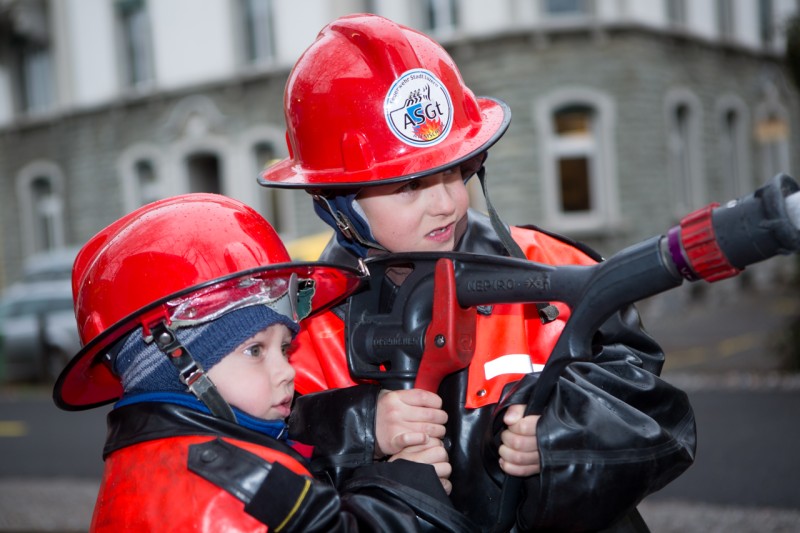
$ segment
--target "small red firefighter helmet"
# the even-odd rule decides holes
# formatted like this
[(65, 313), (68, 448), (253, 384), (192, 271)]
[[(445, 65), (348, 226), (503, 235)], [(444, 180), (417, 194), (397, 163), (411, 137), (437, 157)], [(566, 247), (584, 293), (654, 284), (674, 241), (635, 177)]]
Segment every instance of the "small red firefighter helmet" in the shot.
[(285, 89), (284, 102), (289, 157), (267, 168), (258, 179), (261, 185), (305, 189), (354, 188), (410, 179), (436, 173), (475, 158), (483, 153), (503, 135), (510, 121), (510, 112), (505, 103), (489, 98), (476, 98), (463, 81), (457, 66), (441, 45), (422, 33), (375, 15), (359, 14), (340, 18), (323, 28), (315, 41), (303, 54), (291, 72)]
[(174, 327), (189, 326), (212, 320), (226, 313), (249, 305), (264, 304), (294, 321), (335, 304), (358, 287), (361, 277), (354, 269), (317, 263), (292, 263), (283, 243), (268, 222), (255, 211), (241, 202), (217, 194), (193, 193), (157, 201), (142, 207), (111, 224), (88, 241), (74, 261), (72, 280), (75, 314), (83, 348), (69, 363), (56, 382), (53, 396), (59, 407), (69, 410), (87, 409), (119, 399), (123, 391), (120, 378), (111, 371), (107, 361), (109, 350), (123, 337), (140, 326), (147, 335), (153, 325), (163, 321)]

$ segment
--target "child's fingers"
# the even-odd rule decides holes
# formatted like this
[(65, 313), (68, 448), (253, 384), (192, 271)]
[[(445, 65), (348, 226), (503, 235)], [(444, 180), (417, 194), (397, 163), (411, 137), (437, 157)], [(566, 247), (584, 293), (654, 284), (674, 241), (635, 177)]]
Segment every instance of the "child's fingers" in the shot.
[(448, 479), (452, 472), (452, 466), (447, 462), (438, 462), (433, 464), (437, 475), (440, 479)]
[(523, 452), (531, 452), (538, 451), (538, 441), (536, 437), (531, 435), (516, 433), (509, 428), (501, 433), (501, 443), (511, 449)]
[(539, 415), (530, 415), (519, 419), (515, 422), (511, 424), (507, 424), (508, 427), (508, 431), (518, 435), (529, 436), (536, 436), (537, 425), (540, 417)]
[(538, 465), (540, 460), (538, 449), (530, 450), (523, 450), (511, 448), (506, 445), (501, 445), (498, 451), (500, 458), (504, 460), (507, 463), (522, 465)]
[(410, 446), (419, 446), (427, 443), (429, 438), (427, 433), (423, 432), (405, 432), (397, 435), (393, 437), (392, 442), (393, 445), (396, 449), (401, 450)]
[(525, 405), (521, 404), (515, 404), (510, 406), (506, 411), (503, 418), (503, 422), (508, 426), (510, 426), (516, 423), (523, 418), (524, 415)]
[(501, 468), (507, 475), (519, 477), (526, 477), (540, 473), (540, 464), (530, 465), (525, 465), (510, 463), (501, 458), (499, 464)]
[(435, 393), (421, 389), (410, 389), (406, 390), (396, 390), (404, 402), (410, 405), (427, 408), (440, 409), (442, 405), (442, 399)]

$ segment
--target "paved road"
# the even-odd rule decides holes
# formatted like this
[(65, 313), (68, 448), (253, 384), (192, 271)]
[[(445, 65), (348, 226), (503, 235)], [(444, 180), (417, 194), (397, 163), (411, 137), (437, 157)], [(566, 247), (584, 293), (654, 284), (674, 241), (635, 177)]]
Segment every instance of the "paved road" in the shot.
[(797, 327), (800, 314), (800, 293), (796, 290), (774, 291), (742, 291), (737, 289), (719, 297), (709, 298), (705, 305), (685, 307), (646, 302), (640, 306), (647, 328), (668, 353), (663, 377), (687, 391), (695, 409), (698, 429), (698, 446), (696, 462), (686, 473), (642, 504), (641, 510), (652, 530), (659, 533), (698, 532), (779, 532), (800, 531), (800, 457), (797, 451), (800, 447), (800, 374), (786, 373), (783, 352), (789, 327)]
[[(647, 326), (669, 354), (663, 377), (688, 390), (697, 414), (699, 439), (697, 461), (683, 476), (645, 501), (640, 508), (653, 533), (694, 532), (767, 532), (800, 531), (800, 491), (795, 490), (800, 479), (800, 436), (792, 418), (800, 409), (800, 375), (781, 374), (782, 362), (776, 355), (775, 343), (786, 329), (790, 317), (800, 314), (800, 300), (797, 293), (744, 293), (703, 305), (677, 309), (658, 302), (644, 302), (641, 308)], [(98, 484), (96, 477), (86, 477), (86, 470), (100, 472), (96, 458), (102, 444), (102, 414), (73, 413), (59, 418), (68, 428), (41, 428), (41, 449), (27, 450), (45, 453), (40, 464), (22, 470), (8, 462), (16, 455), (3, 454), (0, 464), (0, 531), (84, 531), (87, 527)], [(47, 450), (59, 449), (71, 459), (75, 451), (67, 439), (58, 439), (62, 431), (86, 437), (97, 448), (87, 455), (89, 464), (73, 459), (67, 463)], [(0, 436), (21, 430), (7, 411), (0, 410)], [(13, 446), (5, 436), (0, 446)], [(61, 473), (53, 479), (51, 472)]]

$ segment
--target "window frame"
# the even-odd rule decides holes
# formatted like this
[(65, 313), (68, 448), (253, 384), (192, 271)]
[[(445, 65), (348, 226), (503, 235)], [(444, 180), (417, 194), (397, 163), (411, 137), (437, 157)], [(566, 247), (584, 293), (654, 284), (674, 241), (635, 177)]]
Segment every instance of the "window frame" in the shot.
[[(16, 177), (17, 195), (20, 220), (20, 228), (24, 254), (27, 258), (35, 253), (58, 249), (65, 246), (65, 225), (66, 221), (64, 212), (65, 198), (64, 180), (63, 173), (57, 165), (49, 161), (40, 160), (30, 163), (21, 169)], [(39, 210), (32, 190), (33, 184), (42, 178), (49, 183), (52, 197), (51, 207), (52, 212), (45, 215), (51, 233), (50, 242), (40, 242), (38, 216)]]
[[(727, 189), (728, 197), (735, 198), (751, 192), (754, 187), (751, 151), (749, 139), (749, 134), (751, 130), (749, 113), (744, 100), (735, 95), (724, 95), (717, 100), (716, 110), (718, 134), (718, 145), (722, 177)], [(737, 118), (737, 122), (732, 131), (727, 119), (733, 112)]]
[[(274, 65), (278, 59), (278, 42), (276, 32), (277, 25), (276, 20), (276, 8), (273, 0), (238, 0), (235, 13), (239, 30), (239, 55), (242, 65), (256, 68)], [(266, 23), (251, 18), (253, 11), (249, 8), (257, 1), (265, 2)], [(265, 26), (269, 29), (265, 35), (255, 30)], [(266, 46), (255, 46), (256, 42), (266, 43)], [(262, 48), (266, 48), (266, 54), (259, 53)]]
[(420, 10), (420, 14), (422, 21), (423, 31), (431, 34), (439, 38), (444, 38), (449, 37), (457, 33), (460, 23), (461, 15), (459, 9), (459, 2), (456, 0), (422, 0), (422, 4)]
[[(557, 231), (590, 234), (603, 234), (619, 225), (618, 193), (616, 159), (616, 113), (613, 101), (608, 95), (592, 88), (576, 87), (566, 87), (555, 91), (537, 100), (534, 106), (535, 120), (540, 141), (540, 173), (542, 181), (542, 191), (543, 211), (547, 225)], [(587, 154), (590, 162), (589, 190), (592, 195), (592, 206), (588, 212), (570, 213), (561, 209), (558, 165), (563, 155)], [(556, 112), (571, 107), (591, 109), (593, 114), (592, 139), (559, 139), (554, 130), (553, 122)]]
[[(118, 77), (121, 88), (132, 90), (141, 90), (149, 88), (155, 83), (155, 59), (153, 45), (152, 24), (150, 18), (150, 11), (146, 0), (115, 0), (113, 12), (116, 33), (118, 73)], [(123, 10), (140, 8), (139, 15), (140, 28), (136, 29), (131, 27)]]
[[(754, 114), (754, 127), (758, 158), (757, 166), (759, 179), (763, 182), (768, 180), (780, 173), (792, 174), (791, 163), (791, 126), (790, 115), (787, 109), (780, 100), (777, 88), (770, 84), (765, 89), (764, 98), (757, 104)], [(769, 128), (772, 131), (766, 131), (761, 125), (772, 120), (783, 126), (783, 131), (776, 130), (774, 126)]]
[[(674, 215), (679, 218), (703, 204), (705, 200), (705, 189), (706, 173), (704, 168), (702, 135), (703, 111), (699, 98), (689, 90), (682, 87), (668, 91), (664, 103), (664, 116), (667, 159), (667, 170)], [(677, 112), (683, 107), (688, 113), (684, 123), (686, 132), (681, 131), (680, 124), (676, 123)]]
[(55, 110), (57, 96), (56, 85), (57, 80), (55, 51), (52, 44), (54, 33), (52, 26), (52, 15), (48, 2), (31, 0), (16, 7), (23, 13), (18, 17), (24, 17), (27, 23), (21, 26), (12, 13), (10, 17), (8, 35), (3, 37), (3, 45), (8, 47), (7, 51), (10, 79), (10, 85), (13, 113), (22, 116), (40, 116)]
[[(136, 144), (126, 149), (119, 158), (117, 166), (118, 174), (121, 182), (122, 204), (126, 214), (157, 198), (165, 198), (168, 194), (164, 183), (162, 155), (157, 146), (148, 144)], [(155, 176), (155, 188), (158, 192), (152, 198), (144, 197), (142, 187), (136, 169), (136, 164), (142, 161), (147, 161), (152, 165)]]

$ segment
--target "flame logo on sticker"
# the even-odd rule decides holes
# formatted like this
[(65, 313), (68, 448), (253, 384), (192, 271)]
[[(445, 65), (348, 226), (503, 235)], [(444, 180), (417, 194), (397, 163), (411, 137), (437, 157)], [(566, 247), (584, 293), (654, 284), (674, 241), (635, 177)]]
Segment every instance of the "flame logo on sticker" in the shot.
[(384, 105), (385, 118), (390, 129), (395, 136), (404, 143), (417, 147), (432, 146), (444, 140), (451, 130), (453, 110), (451, 98), (444, 84), (430, 71), (423, 69), (414, 69), (406, 72), (397, 79), (387, 93)]

